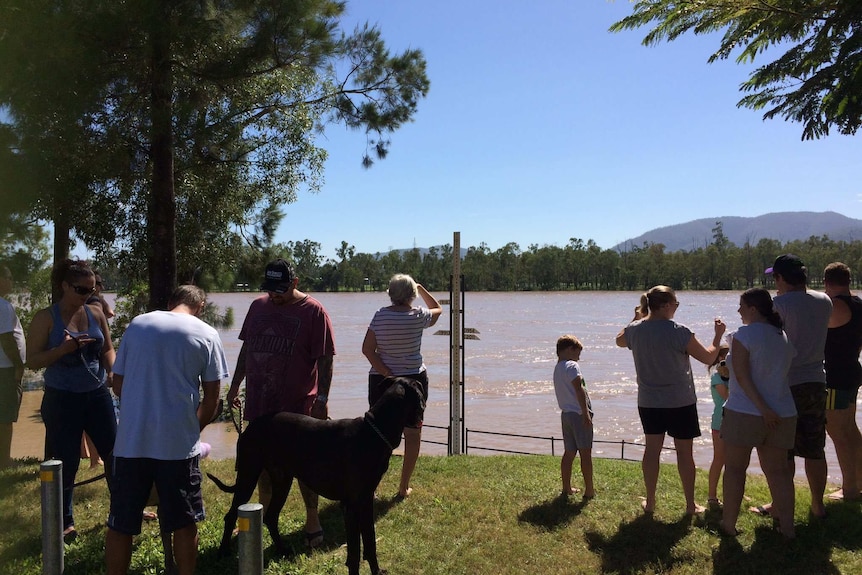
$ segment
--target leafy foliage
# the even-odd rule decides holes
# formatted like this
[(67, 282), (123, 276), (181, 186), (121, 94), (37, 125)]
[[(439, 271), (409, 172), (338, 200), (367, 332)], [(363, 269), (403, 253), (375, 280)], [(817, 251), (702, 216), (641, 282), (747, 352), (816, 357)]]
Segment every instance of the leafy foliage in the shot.
[(0, 79), (0, 107), (7, 112), (0, 133), (5, 168), (33, 177), (34, 199), (19, 210), (54, 222), (60, 251), (67, 250), (69, 232), (81, 239), (106, 265), (119, 266), (129, 280), (148, 280), (151, 298), (148, 307), (157, 307), (152, 291), (168, 294), (174, 284), (237, 262), (243, 239), (257, 239), (260, 250), (282, 216), (279, 206), (296, 200), (298, 189), (319, 190), (326, 152), (315, 141), (327, 123), (338, 122), (367, 133), (363, 165), (371, 165), (370, 148), (379, 159), (386, 155), (389, 134), (411, 119), (429, 87), (424, 58), (418, 49), (391, 56), (376, 28), (364, 26), (347, 35), (338, 28), (346, 3), (332, 0), (202, 1), (146, 0), (139, 2), (57, 0), (13, 0), (0, 6), (0, 57), (10, 64)]
[(613, 32), (653, 25), (643, 41), (644, 45), (654, 45), (664, 40), (672, 41), (689, 31), (699, 34), (723, 32), (719, 47), (709, 58), (710, 62), (727, 58), (736, 52), (738, 62), (752, 62), (767, 51), (785, 50), (781, 56), (755, 70), (740, 89), (748, 94), (737, 105), (764, 111), (764, 120), (779, 117), (803, 124), (802, 139), (816, 139), (827, 135), (833, 125), (841, 134), (854, 135), (862, 123), (862, 4), (857, 0), (658, 0), (638, 0), (632, 14), (611, 26)]

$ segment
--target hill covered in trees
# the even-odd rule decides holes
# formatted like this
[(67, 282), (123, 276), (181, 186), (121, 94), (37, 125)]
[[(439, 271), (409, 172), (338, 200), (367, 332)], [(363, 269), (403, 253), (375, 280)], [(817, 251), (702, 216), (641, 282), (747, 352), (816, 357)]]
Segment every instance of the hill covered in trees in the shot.
[(850, 218), (835, 212), (778, 212), (752, 217), (725, 216), (699, 219), (679, 224), (654, 229), (616, 245), (612, 248), (620, 252), (630, 250), (632, 246), (642, 246), (646, 244), (663, 244), (668, 252), (684, 250), (689, 251), (708, 246), (712, 242), (713, 236), (712, 230), (718, 220), (722, 222), (724, 234), (728, 240), (738, 246), (748, 243), (754, 245), (762, 239), (772, 239), (784, 243), (807, 239), (813, 236), (826, 236), (833, 240), (850, 242), (862, 240), (862, 220)]
[[(796, 253), (808, 265), (812, 285), (819, 286), (823, 268), (830, 262), (843, 261), (856, 271), (862, 269), (862, 241), (834, 240), (826, 235), (785, 242), (767, 238), (736, 244), (724, 233), (723, 221), (715, 221), (711, 226), (708, 244), (691, 250), (668, 251), (662, 243), (645, 243), (622, 250), (601, 248), (592, 240), (570, 238), (565, 246), (532, 244), (525, 249), (513, 241), (494, 251), (484, 243), (466, 248), (461, 267), (466, 289), (472, 291), (565, 290), (644, 290), (656, 284), (665, 284), (677, 289), (739, 289), (768, 284), (770, 278), (762, 273), (782, 253)], [(309, 240), (270, 246), (264, 254), (248, 249), (240, 262), (226, 263), (221, 274), (204, 273), (197, 278), (199, 284), (211, 291), (234, 289), (237, 284), (254, 289), (260, 282), (260, 274), (267, 260), (275, 256), (289, 257), (297, 265), (301, 287), (313, 291), (333, 291), (384, 290), (393, 273), (409, 273), (432, 291), (447, 291), (452, 270), (452, 246), (446, 245), (427, 249), (393, 250), (385, 254), (361, 253), (344, 241), (334, 258), (325, 258), (320, 252), (320, 243)]]

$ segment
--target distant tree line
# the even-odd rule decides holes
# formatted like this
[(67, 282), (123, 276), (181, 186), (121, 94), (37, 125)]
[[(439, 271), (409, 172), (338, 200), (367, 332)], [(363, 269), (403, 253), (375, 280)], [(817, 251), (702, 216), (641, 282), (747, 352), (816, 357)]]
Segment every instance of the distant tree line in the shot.
[[(862, 241), (835, 241), (823, 236), (783, 243), (777, 240), (765, 239), (739, 246), (728, 240), (719, 221), (712, 230), (712, 241), (704, 247), (689, 251), (667, 252), (663, 244), (646, 244), (622, 250), (602, 249), (592, 240), (573, 238), (564, 246), (530, 244), (525, 251), (517, 243), (511, 242), (493, 251), (484, 243), (468, 248), (461, 264), (466, 290), (474, 291), (645, 290), (657, 284), (665, 284), (677, 289), (700, 290), (742, 290), (767, 283), (769, 278), (762, 273), (781, 253), (793, 253), (801, 257), (808, 267), (811, 286), (820, 287), (824, 267), (832, 261), (842, 261), (858, 272), (862, 272)], [(445, 291), (449, 288), (453, 250), (449, 244), (424, 250), (412, 249), (373, 254), (360, 252), (343, 240), (333, 259), (324, 257), (319, 242), (303, 240), (268, 246), (264, 251), (248, 248), (238, 262), (225, 262), (222, 270), (205, 271), (192, 279), (210, 291), (257, 290), (265, 263), (276, 257), (286, 257), (295, 263), (303, 288), (312, 291), (384, 291), (394, 273), (408, 273), (432, 291)], [(862, 285), (857, 274), (856, 287)]]

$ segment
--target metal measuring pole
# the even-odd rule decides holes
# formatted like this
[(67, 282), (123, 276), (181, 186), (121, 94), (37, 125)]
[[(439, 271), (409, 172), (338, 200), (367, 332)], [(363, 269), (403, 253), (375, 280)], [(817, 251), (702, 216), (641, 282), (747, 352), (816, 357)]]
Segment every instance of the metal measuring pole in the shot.
[(41, 496), (42, 545), (43, 575), (61, 575), (64, 571), (64, 553), (62, 507), (63, 502), (62, 491), (62, 462), (58, 460), (48, 460), (41, 463), (40, 468)]
[(239, 575), (263, 575), (262, 513), (264, 507), (259, 503), (247, 503), (238, 507)]
[(463, 318), (461, 306), (461, 279), (460, 232), (455, 231), (453, 238), (453, 250), (452, 254), (453, 272), (450, 291), (450, 428), (449, 455), (457, 455), (464, 454), (464, 420), (462, 364), (462, 336)]

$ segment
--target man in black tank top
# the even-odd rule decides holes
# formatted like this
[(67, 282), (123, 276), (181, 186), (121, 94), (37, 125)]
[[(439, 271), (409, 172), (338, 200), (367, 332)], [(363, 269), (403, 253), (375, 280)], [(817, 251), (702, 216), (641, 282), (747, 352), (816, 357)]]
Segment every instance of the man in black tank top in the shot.
[(836, 453), (842, 473), (842, 488), (828, 496), (833, 499), (859, 500), (862, 481), (862, 435), (856, 422), (856, 402), (859, 388), (862, 383), (862, 366), (859, 361), (859, 355), (862, 348), (862, 299), (850, 293), (850, 268), (841, 262), (833, 262), (826, 267), (824, 273), (825, 292), (832, 300), (833, 306), (825, 348), (825, 366), (827, 382), (827, 431), (834, 444)]

